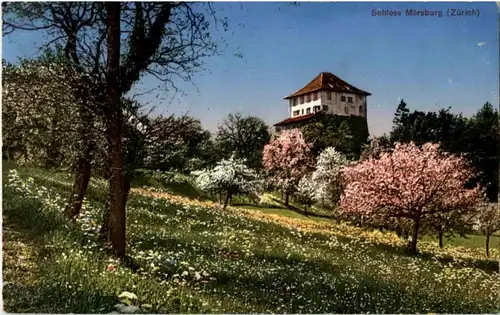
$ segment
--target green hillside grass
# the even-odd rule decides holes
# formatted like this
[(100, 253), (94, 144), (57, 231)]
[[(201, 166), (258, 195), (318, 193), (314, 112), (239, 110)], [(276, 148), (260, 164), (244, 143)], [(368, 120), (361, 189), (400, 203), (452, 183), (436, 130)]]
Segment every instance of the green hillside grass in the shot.
[(209, 201), (191, 199), (174, 194), (133, 189), (127, 208), (127, 247), (130, 258), (126, 261), (118, 261), (93, 238), (99, 226), (105, 201), (106, 185), (103, 180), (92, 180), (82, 214), (76, 225), (67, 223), (61, 214), (71, 183), (71, 175), (32, 169), (18, 169), (18, 177), (3, 175), (4, 280), (3, 296), (5, 312), (58, 313), (107, 313), (115, 310), (119, 294), (126, 290), (138, 296), (132, 303), (147, 313), (262, 313), (357, 313), (372, 312), (395, 313), (483, 313), (498, 311), (500, 284), (497, 271), (498, 250), (494, 249), (492, 258), (486, 259), (481, 248), (448, 245), (445, 249), (439, 249), (433, 241), (419, 243), (423, 254), (413, 256), (406, 253), (402, 242), (391, 233), (365, 231), (351, 226), (294, 214), (287, 216), (289, 210), (253, 207), (221, 209)]

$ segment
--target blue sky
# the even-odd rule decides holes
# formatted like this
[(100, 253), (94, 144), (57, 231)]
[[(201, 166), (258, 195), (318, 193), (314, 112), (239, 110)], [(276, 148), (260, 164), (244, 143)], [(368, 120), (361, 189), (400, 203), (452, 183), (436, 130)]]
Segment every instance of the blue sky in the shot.
[[(158, 113), (182, 113), (188, 111), (190, 115), (200, 118), (205, 127), (214, 132), (218, 123), (232, 111), (260, 117), (270, 125), (288, 117), (287, 103), (283, 98), (306, 84), (322, 71), (329, 71), (357, 87), (372, 93), (368, 100), (368, 121), (371, 134), (379, 135), (390, 131), (393, 115), (401, 97), (407, 102), (411, 109), (434, 110), (451, 106), (453, 112), (471, 115), (487, 101), (498, 107), (498, 19), (496, 3), (488, 3), (329, 3), (302, 3), (298, 6), (282, 3), (217, 3), (216, 5), (230, 21), (230, 32), (219, 34), (225, 37), (228, 46), (223, 55), (208, 59), (204, 71), (193, 77), (193, 84), (179, 83), (185, 95), (178, 94), (162, 89), (140, 98), (155, 105)], [(32, 32), (3, 39), (3, 57), (10, 61), (35, 55), (38, 36)], [(443, 10), (444, 17), (407, 17), (403, 11), (411, 9)], [(446, 17), (446, 10), (453, 9), (479, 9), (479, 16)], [(372, 9), (402, 11), (402, 16), (371, 16)], [(151, 78), (145, 77), (139, 86), (143, 88), (159, 85)], [(243, 58), (234, 57), (235, 52), (241, 52)], [(155, 98), (159, 91), (161, 98)]]

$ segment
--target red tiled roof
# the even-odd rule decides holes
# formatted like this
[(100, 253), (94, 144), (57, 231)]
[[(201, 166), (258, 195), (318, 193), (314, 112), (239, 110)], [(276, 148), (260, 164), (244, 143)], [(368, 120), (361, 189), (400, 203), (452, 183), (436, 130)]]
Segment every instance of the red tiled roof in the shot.
[(331, 73), (327, 72), (322, 72), (309, 83), (304, 87), (292, 94), (284, 98), (287, 99), (297, 96), (316, 91), (324, 90), (328, 91), (347, 92), (358, 94), (366, 95), (367, 96), (372, 94), (357, 88), (344, 81)]
[(315, 112), (317, 113), (313, 113), (299, 116), (291, 118), (286, 119), (278, 123), (274, 124), (274, 126), (281, 126), (286, 125), (292, 123), (309, 120), (310, 119), (317, 114), (321, 112)]

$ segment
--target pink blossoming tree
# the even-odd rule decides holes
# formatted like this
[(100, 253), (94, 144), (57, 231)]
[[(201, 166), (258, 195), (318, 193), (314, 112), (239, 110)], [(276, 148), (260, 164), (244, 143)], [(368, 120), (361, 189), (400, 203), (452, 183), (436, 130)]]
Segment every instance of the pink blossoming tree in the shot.
[(270, 176), (273, 184), (281, 189), (285, 195), (285, 204), (288, 206), (290, 194), (294, 193), (301, 178), (312, 171), (314, 167), (314, 160), (311, 151), (311, 145), (305, 142), (303, 135), (298, 129), (293, 129), (284, 131), (274, 136), (268, 144), (264, 146), (263, 159), (264, 168)]
[(386, 152), (381, 154), (379, 159), (369, 158), (351, 167), (347, 167), (344, 172), (347, 185), (341, 200), (341, 210), (348, 213), (366, 216), (375, 215), (388, 219), (392, 218), (409, 219), (413, 224), (410, 246), (411, 252), (417, 252), (417, 240), (421, 226), (423, 220), (438, 213), (443, 213), (474, 206), (480, 196), (478, 187), (471, 189), (465, 189), (464, 184), (472, 175), (467, 163), (463, 158), (440, 152), (439, 145), (429, 143), (425, 144), (420, 148), (413, 143), (405, 144), (396, 143), (393, 152)]

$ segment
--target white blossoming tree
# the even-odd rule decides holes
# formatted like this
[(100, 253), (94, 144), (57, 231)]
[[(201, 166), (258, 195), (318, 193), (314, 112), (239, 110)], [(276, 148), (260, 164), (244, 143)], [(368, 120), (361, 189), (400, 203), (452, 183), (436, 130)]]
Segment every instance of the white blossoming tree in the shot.
[(225, 194), (224, 208), (226, 208), (230, 199), (234, 195), (246, 195), (257, 194), (261, 185), (258, 174), (253, 170), (247, 167), (244, 159), (238, 159), (233, 156), (229, 159), (224, 159), (218, 162), (215, 167), (211, 169), (192, 172), (195, 177), (196, 185), (203, 191), (213, 194)]
[(315, 201), (316, 197), (316, 188), (312, 180), (311, 176), (304, 176), (299, 182), (297, 187), (297, 191), (295, 196), (298, 202), (304, 205), (304, 209), (307, 215), (307, 207), (312, 205)]
[(324, 204), (328, 204), (331, 206), (335, 206), (339, 201), (342, 190), (343, 183), (342, 176), (342, 171), (349, 162), (347, 158), (333, 147), (328, 147), (318, 156), (316, 168), (312, 175), (312, 180), (316, 186), (317, 198), (318, 200), (322, 200)]
[(500, 230), (500, 209), (496, 203), (491, 203), (485, 201), (478, 203), (478, 214), (475, 228), (483, 233), (486, 237), (486, 254), (489, 258), (489, 246), (491, 236), (496, 232)]

